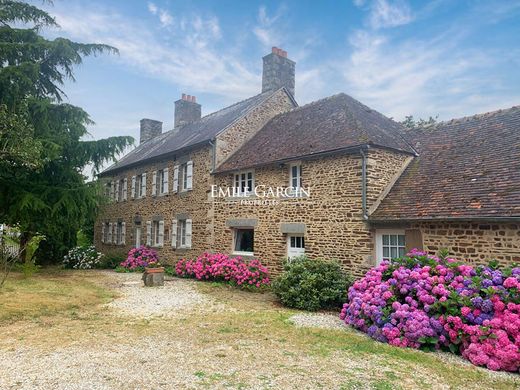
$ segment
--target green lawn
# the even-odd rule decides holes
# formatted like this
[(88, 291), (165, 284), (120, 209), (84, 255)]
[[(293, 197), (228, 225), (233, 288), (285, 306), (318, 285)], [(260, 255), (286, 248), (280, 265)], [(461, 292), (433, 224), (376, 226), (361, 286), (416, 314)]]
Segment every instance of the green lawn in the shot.
[[(0, 324), (5, 330), (0, 338), (0, 349), (11, 352), (21, 345), (35, 351), (47, 350), (60, 351), (79, 346), (102, 356), (107, 344), (116, 349), (137, 346), (143, 350), (135, 355), (147, 353), (143, 338), (165, 346), (161, 356), (170, 367), (156, 367), (158, 375), (175, 378), (182, 373), (190, 378), (190, 384), (196, 388), (237, 388), (412, 389), (462, 388), (471, 389), (511, 389), (520, 387), (518, 375), (496, 374), (456, 361), (442, 358), (437, 354), (398, 348), (376, 342), (355, 331), (295, 327), (288, 318), (297, 312), (279, 306), (271, 294), (255, 294), (216, 284), (193, 282), (195, 290), (219, 304), (215, 307), (180, 311), (170, 318), (152, 318), (124, 317), (107, 309), (103, 304), (117, 296), (121, 292), (115, 288), (117, 275), (100, 274), (96, 271), (52, 271), (42, 273), (28, 280), (16, 275), (0, 293)], [(109, 364), (127, 364), (113, 361)]]

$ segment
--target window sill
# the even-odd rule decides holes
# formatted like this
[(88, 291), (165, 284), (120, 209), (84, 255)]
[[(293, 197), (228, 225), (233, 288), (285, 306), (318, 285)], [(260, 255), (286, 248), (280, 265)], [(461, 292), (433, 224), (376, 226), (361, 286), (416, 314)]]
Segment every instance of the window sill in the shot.
[(233, 250), (232, 255), (238, 256), (242, 256), (255, 257), (254, 252), (246, 252), (238, 251), (234, 251)]

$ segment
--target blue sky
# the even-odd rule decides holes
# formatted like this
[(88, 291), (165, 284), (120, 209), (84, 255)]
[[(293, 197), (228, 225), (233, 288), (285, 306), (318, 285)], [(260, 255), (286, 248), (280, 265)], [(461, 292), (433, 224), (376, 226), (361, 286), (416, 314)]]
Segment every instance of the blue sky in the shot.
[(88, 59), (76, 71), (77, 82), (66, 85), (69, 102), (84, 108), (96, 123), (89, 129), (95, 139), (116, 135), (131, 135), (138, 139), (140, 119), (145, 117), (164, 121), (164, 130), (171, 129), (173, 121), (173, 103), (183, 93), (196, 95), (205, 114), (258, 93), (261, 88), (261, 57), (270, 52), (272, 46), (282, 47), (296, 63), (296, 99), (301, 105), (339, 92), (345, 92), (386, 115), (400, 120), (409, 114), (419, 117), (438, 116), (442, 120), (479, 113), (520, 104), (520, 1), (465, 1), (461, 0), (413, 1), (369, 0), (339, 1), (209, 1), (177, 0), (131, 1), (97, 0), (87, 1), (55, 0), (54, 5), (45, 5), (61, 26), (60, 30), (46, 32), (49, 36), (62, 35), (81, 42), (109, 43), (120, 50), (120, 56), (107, 55)]

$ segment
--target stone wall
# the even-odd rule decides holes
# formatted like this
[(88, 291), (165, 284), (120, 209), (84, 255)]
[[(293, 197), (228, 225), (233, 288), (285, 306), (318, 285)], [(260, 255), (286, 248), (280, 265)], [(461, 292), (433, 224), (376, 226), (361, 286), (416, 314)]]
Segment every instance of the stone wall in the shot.
[[(287, 256), (287, 235), (281, 232), (282, 223), (305, 223), (305, 253), (314, 258), (338, 259), (347, 271), (360, 275), (374, 262), (374, 253), (373, 232), (363, 218), (362, 213), (361, 174), (361, 156), (352, 154), (325, 157), (302, 161), (302, 176), (303, 186), (311, 191), (309, 198), (284, 199), (275, 205), (245, 205), (234, 199), (219, 199), (215, 204), (215, 250), (228, 253), (232, 252), (234, 229), (225, 223), (231, 220), (249, 219), (255, 221), (255, 256), (263, 261), (275, 274), (281, 271), (282, 259)], [(392, 176), (381, 174), (381, 164), (386, 164), (388, 169), (394, 170), (398, 160), (387, 155), (391, 152), (371, 149), (370, 154), (369, 189), (375, 198), (384, 188), (384, 182)], [(255, 185), (278, 186), (287, 186), (289, 182), (289, 163), (282, 166), (272, 165), (255, 170)], [(233, 174), (219, 174), (216, 181), (220, 186), (232, 186)]]
[[(135, 244), (135, 225), (136, 218), (141, 218), (142, 244), (146, 244), (146, 221), (150, 221), (155, 217), (161, 216), (165, 225), (164, 244), (162, 248), (156, 248), (162, 261), (171, 264), (182, 257), (195, 257), (209, 248), (213, 248), (213, 229), (212, 224), (213, 214), (212, 203), (208, 198), (208, 193), (213, 179), (210, 174), (212, 149), (208, 146), (197, 150), (185, 155), (176, 157), (176, 162), (172, 159), (151, 163), (127, 170), (110, 180), (118, 180), (127, 177), (128, 187), (127, 191), (128, 201), (112, 202), (101, 209), (95, 225), (95, 245), (102, 253), (109, 253), (126, 254)], [(170, 233), (172, 221), (177, 214), (187, 214), (193, 222), (192, 231), (192, 249), (172, 249)], [(193, 161), (193, 189), (185, 192), (173, 193), (172, 188), (174, 166), (180, 161), (189, 161)], [(101, 227), (104, 222), (116, 222), (121, 219), (126, 223), (126, 245), (107, 244), (101, 243)], [(152, 171), (169, 167), (169, 194), (151, 197), (152, 179)], [(131, 179), (133, 175), (138, 175), (147, 172), (147, 194), (144, 199), (131, 199)]]
[(281, 90), (270, 96), (265, 102), (253, 109), (239, 121), (234, 124), (217, 136), (216, 151), (216, 165), (217, 167), (225, 160), (229, 157), (241, 146), (255, 134), (269, 120), (278, 114), (285, 112), (294, 107), (294, 104), (285, 91)]
[(501, 265), (510, 265), (515, 262), (520, 264), (520, 224), (511, 223), (459, 222), (424, 222), (414, 224), (413, 228), (420, 230), (422, 236), (423, 248), (430, 253), (436, 255), (441, 248), (447, 248), (451, 256), (466, 261), (471, 264), (487, 264), (489, 260), (496, 259)]

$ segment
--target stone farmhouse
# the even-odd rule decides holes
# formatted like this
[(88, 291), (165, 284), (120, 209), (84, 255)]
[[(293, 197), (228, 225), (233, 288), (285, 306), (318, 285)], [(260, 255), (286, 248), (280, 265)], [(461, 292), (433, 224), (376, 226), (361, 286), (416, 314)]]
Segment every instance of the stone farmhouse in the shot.
[(484, 263), (493, 258), (504, 264), (520, 261), (520, 106), (410, 130), (345, 94), (339, 94), (299, 107), (295, 100), (295, 64), (282, 49), (274, 48), (263, 60), (262, 93), (203, 117), (195, 97), (183, 94), (175, 103), (174, 129), (163, 133), (161, 121), (141, 119), (140, 145), (100, 174), (109, 202), (102, 208), (95, 226), (95, 245), (102, 252), (125, 252), (134, 246), (147, 245), (157, 248), (162, 261), (172, 263), (182, 258), (194, 258), (205, 251), (222, 252), (261, 259), (275, 274), (281, 270), (282, 259), (300, 255), (337, 259), (351, 272), (359, 274), (383, 259), (399, 256), (415, 246), (434, 254), (446, 247), (452, 255), (473, 263)]

